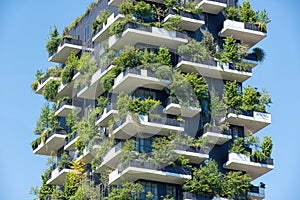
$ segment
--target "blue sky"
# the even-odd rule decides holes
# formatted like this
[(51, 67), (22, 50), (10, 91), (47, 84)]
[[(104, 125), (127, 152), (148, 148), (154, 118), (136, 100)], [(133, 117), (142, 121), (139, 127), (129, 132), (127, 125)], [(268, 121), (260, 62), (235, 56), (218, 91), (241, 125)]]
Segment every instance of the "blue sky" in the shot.
[[(30, 143), (34, 138), (32, 132), (39, 115), (41, 107), (45, 101), (41, 96), (35, 95), (31, 92), (30, 85), (34, 78), (35, 70), (40, 69), (45, 69), (53, 64), (47, 62), (47, 53), (45, 49), (45, 45), (49, 35), (50, 26), (56, 25), (61, 32), (64, 27), (69, 25), (74, 19), (83, 13), (91, 0), (82, 1), (78, 0), (53, 0), (49, 1), (31, 0), (0, 0), (0, 61), (1, 71), (0, 75), (1, 95), (0, 102), (1, 108), (0, 123), (1, 127), (0, 154), (0, 189), (0, 199), (7, 200), (28, 200), (33, 198), (29, 193), (30, 187), (40, 185), (40, 176), (45, 168), (46, 157), (32, 154)], [(297, 38), (300, 31), (299, 10), (300, 2), (296, 0), (277, 1), (257, 0), (251, 0), (253, 7), (260, 10), (266, 8), (272, 20), (269, 26), (268, 37), (258, 44), (266, 51), (267, 55), (266, 61), (255, 68), (253, 77), (244, 84), (244, 86), (250, 85), (260, 88), (266, 88), (270, 93), (274, 102), (269, 110), (272, 114), (272, 124), (258, 133), (257, 136), (271, 135), (274, 143), (274, 150), (272, 155), (275, 160), (275, 170), (260, 178), (257, 182), (263, 181), (267, 188), (266, 192), (267, 200), (298, 199), (298, 193), (300, 188), (299, 179), (300, 151), (298, 147), (300, 136), (297, 126), (299, 122), (299, 115), (300, 109), (298, 105), (300, 94), (299, 85), (300, 65), (298, 59), (300, 42)]]

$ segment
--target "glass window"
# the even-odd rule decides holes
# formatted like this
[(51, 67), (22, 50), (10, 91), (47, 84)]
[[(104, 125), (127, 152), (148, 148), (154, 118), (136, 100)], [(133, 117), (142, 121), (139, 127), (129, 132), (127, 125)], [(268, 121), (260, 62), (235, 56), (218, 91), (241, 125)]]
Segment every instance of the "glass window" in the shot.
[(152, 200), (158, 200), (158, 190), (157, 185), (156, 183), (148, 182), (141, 182), (141, 184), (144, 188), (144, 192), (140, 194), (140, 196), (139, 200), (144, 200), (148, 199), (147, 196), (148, 192), (149, 193), (150, 191), (153, 196)]
[(85, 29), (85, 42), (89, 41), (90, 39), (90, 26), (87, 26)]
[(176, 198), (176, 186), (172, 185), (166, 185), (166, 192), (169, 197), (173, 197)]
[(136, 138), (136, 151), (141, 152), (145, 152), (147, 153), (152, 151), (152, 148), (151, 147), (153, 142), (153, 138)]

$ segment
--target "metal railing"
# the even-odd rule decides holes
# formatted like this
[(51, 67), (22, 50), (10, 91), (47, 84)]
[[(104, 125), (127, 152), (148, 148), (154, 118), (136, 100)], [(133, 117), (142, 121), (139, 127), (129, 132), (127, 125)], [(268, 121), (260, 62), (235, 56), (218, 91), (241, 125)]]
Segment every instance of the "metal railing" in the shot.
[(56, 111), (57, 111), (65, 105), (72, 105), (72, 99), (64, 99), (63, 101), (59, 102), (58, 107), (57, 105)]
[(173, 9), (169, 9), (169, 10), (166, 15), (167, 16), (168, 14), (175, 15), (177, 14), (183, 17), (194, 19), (200, 20), (204, 20), (205, 18), (206, 17), (202, 14), (194, 14), (189, 12), (183, 11), (177, 11)]
[(266, 31), (264, 31), (255, 24), (248, 23), (244, 23), (244, 27), (245, 29), (257, 31), (264, 32), (266, 33)]
[(70, 136), (70, 137), (65, 139), (65, 145), (67, 145), (68, 144), (78, 136), (78, 133), (76, 132), (74, 133)]

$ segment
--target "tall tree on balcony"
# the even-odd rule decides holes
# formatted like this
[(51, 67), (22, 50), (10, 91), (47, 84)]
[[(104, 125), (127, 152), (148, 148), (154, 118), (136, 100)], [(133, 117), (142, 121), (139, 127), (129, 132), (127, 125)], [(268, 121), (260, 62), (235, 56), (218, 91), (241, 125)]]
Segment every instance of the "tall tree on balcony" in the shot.
[(54, 24), (53, 31), (51, 28), (50, 37), (46, 45), (46, 49), (49, 54), (54, 54), (57, 50), (57, 49), (59, 46), (61, 42), (61, 37), (59, 37), (59, 33), (56, 26)]

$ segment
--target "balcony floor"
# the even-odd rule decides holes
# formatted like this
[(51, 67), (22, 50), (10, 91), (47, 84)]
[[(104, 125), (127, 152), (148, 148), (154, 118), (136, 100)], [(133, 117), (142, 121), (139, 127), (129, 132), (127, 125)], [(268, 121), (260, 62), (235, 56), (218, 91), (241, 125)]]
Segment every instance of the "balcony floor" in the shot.
[(217, 14), (223, 10), (223, 9), (227, 7), (227, 4), (226, 3), (222, 3), (210, 0), (202, 0), (198, 5), (198, 6), (202, 6), (202, 12), (213, 14)]
[[(159, 180), (161, 182), (176, 184), (182, 184), (184, 183), (186, 179), (192, 179), (191, 175), (179, 174), (168, 172), (143, 168), (133, 167), (129, 167), (119, 174), (116, 174), (116, 176), (109, 176), (109, 184), (114, 185), (122, 184), (126, 181), (136, 181), (140, 179), (150, 180), (151, 181), (155, 181)], [(114, 173), (115, 171), (111, 172)]]
[(207, 138), (207, 140), (210, 144), (214, 144), (221, 145), (228, 141), (232, 139), (232, 136), (230, 135), (228, 135), (220, 133), (211, 132), (208, 132), (204, 133), (202, 137), (205, 138)]
[(182, 72), (191, 73), (196, 73), (201, 75), (201, 76), (219, 79), (226, 80), (234, 81), (235, 80), (239, 82), (243, 82), (252, 76), (252, 73), (248, 72), (244, 72), (227, 68), (224, 67), (223, 69), (219, 66), (212, 66), (207, 64), (197, 63), (189, 61), (181, 61), (177, 64), (176, 68), (180, 69)]
[(274, 166), (272, 165), (265, 164), (253, 162), (250, 161), (250, 158), (242, 154), (230, 153), (229, 155), (229, 159), (223, 166), (224, 168), (229, 169), (243, 171), (247, 173), (252, 179), (253, 180), (261, 176), (274, 169)]
[(78, 52), (82, 50), (82, 46), (72, 44), (64, 43), (63, 45), (58, 47), (57, 53), (56, 53), (50, 57), (49, 58), (49, 62), (65, 63), (70, 55), (71, 55), (71, 52), (74, 51), (75, 51), (77, 55)]
[(67, 173), (73, 171), (70, 169), (62, 169), (62, 170), (58, 172), (58, 169), (55, 169), (52, 173), (52, 175), (50, 179), (46, 182), (46, 184), (53, 185), (62, 186), (64, 185), (67, 174)]
[(191, 118), (198, 114), (200, 111), (201, 113), (201, 108), (182, 107), (179, 104), (175, 103), (169, 103), (165, 109), (164, 108), (164, 113), (174, 115), (181, 115), (183, 117)]
[(48, 138), (44, 144), (41, 143), (33, 152), (34, 154), (47, 155), (49, 156), (56, 155), (58, 149), (59, 150), (62, 146), (63, 148), (64, 142), (66, 135), (58, 134), (53, 134), (52, 136)]
[(177, 49), (180, 45), (188, 43), (188, 40), (186, 39), (175, 37), (171, 37), (167, 35), (167, 31), (158, 28), (154, 28), (154, 31), (150, 32), (135, 29), (129, 28), (124, 31), (120, 37), (112, 36), (109, 39), (109, 48), (117, 50), (120, 50), (124, 48), (124, 46), (128, 45), (130, 46), (134, 46), (139, 43), (151, 45), (156, 46), (164, 46), (171, 49)]

